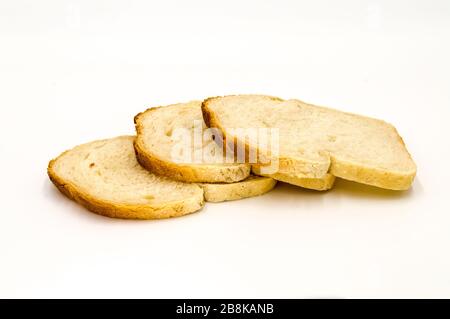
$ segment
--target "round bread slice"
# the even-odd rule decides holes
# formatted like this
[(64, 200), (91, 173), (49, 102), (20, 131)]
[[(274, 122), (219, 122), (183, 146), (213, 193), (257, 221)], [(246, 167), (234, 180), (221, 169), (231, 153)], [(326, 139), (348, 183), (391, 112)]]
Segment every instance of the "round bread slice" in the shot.
[(287, 183), (304, 188), (320, 191), (325, 191), (330, 189), (333, 187), (335, 180), (335, 176), (330, 174), (326, 174), (324, 178), (307, 178), (303, 177), (291, 176), (287, 174), (282, 173), (266, 174), (261, 173), (260, 168), (256, 166), (252, 166), (252, 173), (258, 175), (270, 177), (279, 181)]
[[(201, 110), (201, 101), (192, 101), (188, 103), (183, 103), (149, 109), (137, 115), (134, 119), (137, 133), (135, 144), (136, 155), (140, 165), (153, 172), (182, 182), (223, 183), (232, 183), (243, 180), (250, 175), (250, 165), (245, 163), (237, 163), (232, 159), (227, 161), (223, 154), (222, 148), (216, 144), (212, 137), (203, 137), (203, 131), (206, 127)], [(175, 159), (173, 154), (180, 142), (180, 137), (185, 137), (190, 144), (186, 148), (185, 159)], [(196, 145), (194, 133), (200, 131), (200, 145)]]
[(268, 192), (274, 188), (277, 182), (277, 181), (272, 178), (252, 175), (243, 181), (232, 183), (202, 183), (198, 184), (204, 189), (204, 197), (207, 202), (219, 202), (237, 200), (261, 195)]
[(133, 146), (134, 136), (122, 136), (115, 138), (97, 141), (81, 145), (63, 153), (58, 157), (50, 162), (48, 166), (48, 174), (51, 180), (62, 193), (84, 206), (92, 212), (109, 217), (129, 219), (155, 219), (182, 216), (196, 211), (202, 208), (204, 204), (203, 189), (198, 185), (178, 182), (151, 173), (140, 166), (136, 160)]

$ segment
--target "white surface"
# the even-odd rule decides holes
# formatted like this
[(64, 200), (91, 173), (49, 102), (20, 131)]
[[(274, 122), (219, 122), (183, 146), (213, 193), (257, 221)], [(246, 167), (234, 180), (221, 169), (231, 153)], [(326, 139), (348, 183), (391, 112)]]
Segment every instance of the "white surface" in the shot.
[[(450, 297), (450, 210), (448, 187), (450, 92), (450, 1), (240, 1), (0, 1), (0, 76), (1, 142), (0, 297), (406, 297)], [(411, 192), (398, 194), (341, 181), (329, 193), (316, 193), (285, 185), (262, 197), (221, 204), (208, 204), (202, 212), (178, 219), (146, 222), (114, 220), (94, 215), (59, 194), (45, 175), (48, 160), (74, 145), (96, 139), (134, 133), (133, 115), (151, 106), (234, 93), (261, 93), (298, 99), (384, 119), (396, 125), (418, 165), (418, 175)]]

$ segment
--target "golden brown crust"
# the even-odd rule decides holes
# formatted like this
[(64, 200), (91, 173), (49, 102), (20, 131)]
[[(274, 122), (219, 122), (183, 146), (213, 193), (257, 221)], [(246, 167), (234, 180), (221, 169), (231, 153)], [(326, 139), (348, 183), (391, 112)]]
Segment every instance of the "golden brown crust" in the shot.
[(148, 113), (168, 106), (158, 106), (160, 107), (151, 108), (134, 116), (134, 120), (137, 136), (134, 145), (137, 159), (141, 166), (154, 173), (179, 181), (193, 183), (233, 183), (243, 180), (249, 176), (250, 172), (250, 165), (224, 165), (221, 167), (214, 165), (201, 164), (197, 165), (190, 164), (186, 165), (175, 163), (163, 160), (158, 157), (149, 149), (145, 147), (142, 139), (143, 129), (140, 118)]
[(63, 179), (55, 172), (54, 167), (55, 162), (64, 155), (68, 150), (49, 162), (47, 170), (49, 178), (61, 193), (80, 204), (92, 212), (101, 215), (113, 218), (130, 219), (158, 219), (182, 216), (192, 213), (202, 208), (204, 204), (203, 198), (190, 198), (175, 202), (169, 202), (163, 205), (143, 205), (139, 204), (133, 205), (108, 201), (96, 198), (85, 192), (75, 185)]
[(252, 197), (259, 196), (268, 192), (274, 188), (277, 182), (277, 181), (268, 177), (252, 176), (242, 181), (234, 183), (200, 183), (199, 185), (203, 188), (205, 200), (208, 202), (219, 202), (237, 200)]

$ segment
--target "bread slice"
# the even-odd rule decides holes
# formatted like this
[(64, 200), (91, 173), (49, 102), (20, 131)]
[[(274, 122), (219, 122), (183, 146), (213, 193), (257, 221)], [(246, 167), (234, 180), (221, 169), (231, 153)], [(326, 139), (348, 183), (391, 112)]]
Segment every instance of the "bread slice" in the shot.
[(270, 191), (275, 187), (277, 181), (271, 178), (251, 175), (245, 180), (233, 183), (200, 183), (199, 185), (203, 188), (205, 200), (208, 202), (219, 202), (237, 200), (250, 197), (258, 196)]
[[(236, 162), (232, 159), (226, 162), (222, 149), (216, 144), (210, 135), (199, 141), (201, 145), (196, 144), (193, 137), (194, 130), (200, 129), (201, 134), (206, 127), (203, 121), (201, 109), (201, 101), (194, 101), (187, 103), (183, 103), (149, 109), (135, 117), (137, 136), (135, 143), (136, 154), (139, 162), (142, 166), (153, 172), (179, 181), (190, 182), (223, 183), (231, 183), (243, 180), (250, 175), (250, 165)], [(191, 144), (188, 150), (187, 159), (175, 160), (173, 153), (180, 141), (180, 137), (186, 138)]]
[(279, 173), (294, 177), (323, 178), (328, 173), (338, 177), (366, 184), (394, 190), (405, 190), (410, 187), (416, 174), (416, 167), (401, 138), (393, 126), (383, 121), (308, 104), (298, 100), (283, 100), (273, 97), (258, 95), (240, 95), (209, 98), (202, 103), (202, 110), (206, 124), (210, 127), (217, 127), (222, 131), (228, 143), (235, 141), (246, 144), (247, 150), (258, 149), (258, 143), (243, 141), (231, 130), (235, 128), (279, 128), (279, 155), (270, 157), (270, 161), (278, 161)]
[(136, 160), (133, 146), (134, 136), (122, 136), (120, 137), (83, 144), (63, 153), (58, 157), (50, 162), (48, 166), (48, 174), (51, 180), (61, 192), (93, 212), (109, 217), (131, 219), (152, 219), (165, 218), (185, 215), (201, 209), (204, 204), (203, 189), (198, 185), (178, 182), (151, 173), (140, 166)]
[(276, 180), (305, 188), (320, 191), (325, 191), (330, 189), (333, 187), (335, 180), (335, 176), (330, 174), (326, 174), (324, 178), (314, 178), (296, 177), (292, 176), (282, 173), (266, 174), (262, 173), (260, 167), (256, 166), (252, 166), (252, 171), (255, 175), (259, 175), (263, 176), (270, 177)]

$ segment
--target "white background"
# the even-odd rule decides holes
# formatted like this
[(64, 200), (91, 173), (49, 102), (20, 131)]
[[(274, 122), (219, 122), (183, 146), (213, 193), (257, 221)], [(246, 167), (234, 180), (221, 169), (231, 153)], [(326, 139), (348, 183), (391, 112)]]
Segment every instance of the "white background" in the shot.
[[(248, 1), (238, 0), (216, 1), (0, 1), (0, 99), (1, 119), (0, 297), (268, 297), (450, 297), (450, 211), (448, 181), (450, 94), (450, 1), (438, 1)], [(411, 191), (399, 194), (339, 180), (332, 192), (318, 193), (282, 184), (266, 196), (221, 204), (208, 204), (201, 212), (178, 219), (155, 221), (127, 221), (110, 219), (92, 214), (59, 194), (46, 177), (47, 162), (61, 152), (80, 143), (134, 132), (133, 116), (148, 107), (219, 95), (243, 93), (262, 93), (314, 103), (384, 119), (397, 126), (418, 166), (418, 175)]]

